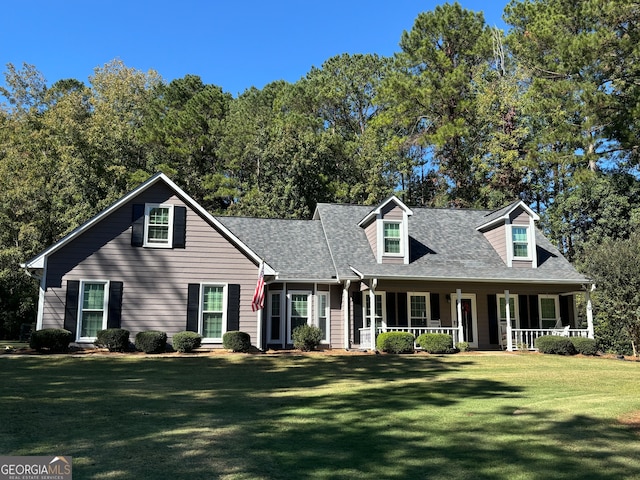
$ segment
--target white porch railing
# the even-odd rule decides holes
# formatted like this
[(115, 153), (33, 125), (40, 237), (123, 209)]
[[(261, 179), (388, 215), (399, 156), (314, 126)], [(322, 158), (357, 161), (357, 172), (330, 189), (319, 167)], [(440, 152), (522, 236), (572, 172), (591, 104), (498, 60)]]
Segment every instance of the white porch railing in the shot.
[[(377, 327), (376, 335), (385, 332), (408, 332), (413, 334), (415, 338), (424, 333), (441, 333), (451, 335), (453, 339), (453, 345), (457, 345), (459, 332), (458, 328), (452, 327), (403, 327), (389, 326), (385, 328), (383, 327)], [(367, 327), (359, 329), (360, 335), (360, 344), (361, 348), (368, 348), (372, 345), (371, 340), (371, 329)]]
[[(511, 329), (512, 335), (512, 345), (511, 350), (535, 350), (535, 340), (541, 336), (550, 335), (573, 337), (588, 337), (589, 329), (583, 329), (516, 329)], [(509, 349), (505, 338), (503, 347)]]

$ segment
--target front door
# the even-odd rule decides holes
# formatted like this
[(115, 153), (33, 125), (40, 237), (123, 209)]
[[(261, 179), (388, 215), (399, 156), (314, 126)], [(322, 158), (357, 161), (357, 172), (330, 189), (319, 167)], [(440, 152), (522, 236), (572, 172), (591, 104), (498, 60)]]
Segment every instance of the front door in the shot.
[[(461, 319), (464, 335), (464, 341), (468, 342), (470, 347), (474, 348), (478, 348), (477, 331), (477, 321), (476, 298), (475, 294), (463, 294), (461, 296)], [(457, 326), (457, 306), (455, 301), (451, 301), (451, 313), (453, 321), (453, 325)], [(453, 300), (457, 298), (456, 292), (450, 295)]]

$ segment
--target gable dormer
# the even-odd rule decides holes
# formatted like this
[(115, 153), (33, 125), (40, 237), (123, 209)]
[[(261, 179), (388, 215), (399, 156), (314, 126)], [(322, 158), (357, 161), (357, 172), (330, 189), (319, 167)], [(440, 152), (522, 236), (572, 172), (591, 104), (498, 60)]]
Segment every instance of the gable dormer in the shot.
[(408, 219), (413, 213), (406, 205), (395, 196), (391, 196), (360, 221), (359, 226), (364, 229), (370, 245), (378, 263), (409, 264), (409, 246)]
[(535, 231), (535, 221), (540, 220), (539, 216), (522, 201), (518, 201), (485, 216), (485, 221), (475, 229), (482, 233), (501, 257), (508, 267), (521, 268), (537, 268), (537, 261)]

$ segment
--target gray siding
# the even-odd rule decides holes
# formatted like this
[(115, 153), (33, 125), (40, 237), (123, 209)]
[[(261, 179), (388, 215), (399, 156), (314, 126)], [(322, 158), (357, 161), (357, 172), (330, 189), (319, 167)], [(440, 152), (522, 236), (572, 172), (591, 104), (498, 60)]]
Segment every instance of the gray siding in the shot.
[(507, 259), (507, 251), (505, 225), (500, 225), (483, 233), (485, 237), (500, 256), (506, 265)]
[(47, 267), (47, 285), (43, 322), (43, 327), (61, 327), (64, 316), (65, 290), (67, 280), (110, 280), (123, 282), (122, 327), (130, 331), (133, 338), (138, 331), (153, 329), (165, 331), (169, 335), (186, 329), (187, 287), (189, 283), (211, 282), (210, 283), (240, 284), (240, 329), (248, 333), (255, 345), (257, 338), (257, 319), (250, 307), (257, 277), (257, 266), (193, 210), (187, 207), (186, 249), (178, 249), (131, 247), (131, 220), (133, 204), (154, 203), (168, 203), (185, 206), (184, 202), (163, 184), (156, 184), (50, 256)]
[(371, 247), (374, 256), (377, 256), (377, 225), (375, 219), (365, 227), (365, 233), (368, 241)]

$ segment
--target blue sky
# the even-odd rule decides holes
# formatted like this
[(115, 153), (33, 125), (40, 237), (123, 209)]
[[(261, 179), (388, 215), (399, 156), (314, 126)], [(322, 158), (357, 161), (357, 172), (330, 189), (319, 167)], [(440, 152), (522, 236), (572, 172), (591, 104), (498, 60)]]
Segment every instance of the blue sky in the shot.
[[(343, 53), (375, 53), (388, 57), (399, 51), (398, 45), (402, 32), (409, 29), (420, 12), (433, 10), (441, 1), (379, 0), (326, 0), (322, 2), (284, 0), (258, 1), (249, 0), (225, 1), (185, 0), (179, 1), (93, 0), (26, 1), (10, 0), (1, 8), (4, 19), (0, 32), (0, 62), (4, 73), (8, 62), (20, 68), (23, 62), (33, 64), (45, 77), (50, 85), (59, 79), (73, 78), (86, 82), (95, 69), (115, 58), (122, 60), (126, 66), (145, 71), (154, 69), (167, 81), (190, 74), (199, 75), (204, 82), (217, 85), (235, 96), (252, 86), (262, 89), (266, 83), (282, 79), (295, 83), (314, 66), (319, 67), (327, 59)], [(460, 4), (469, 10), (482, 11), (488, 24), (504, 28), (501, 18), (505, 3), (475, 0), (460, 0)]]

